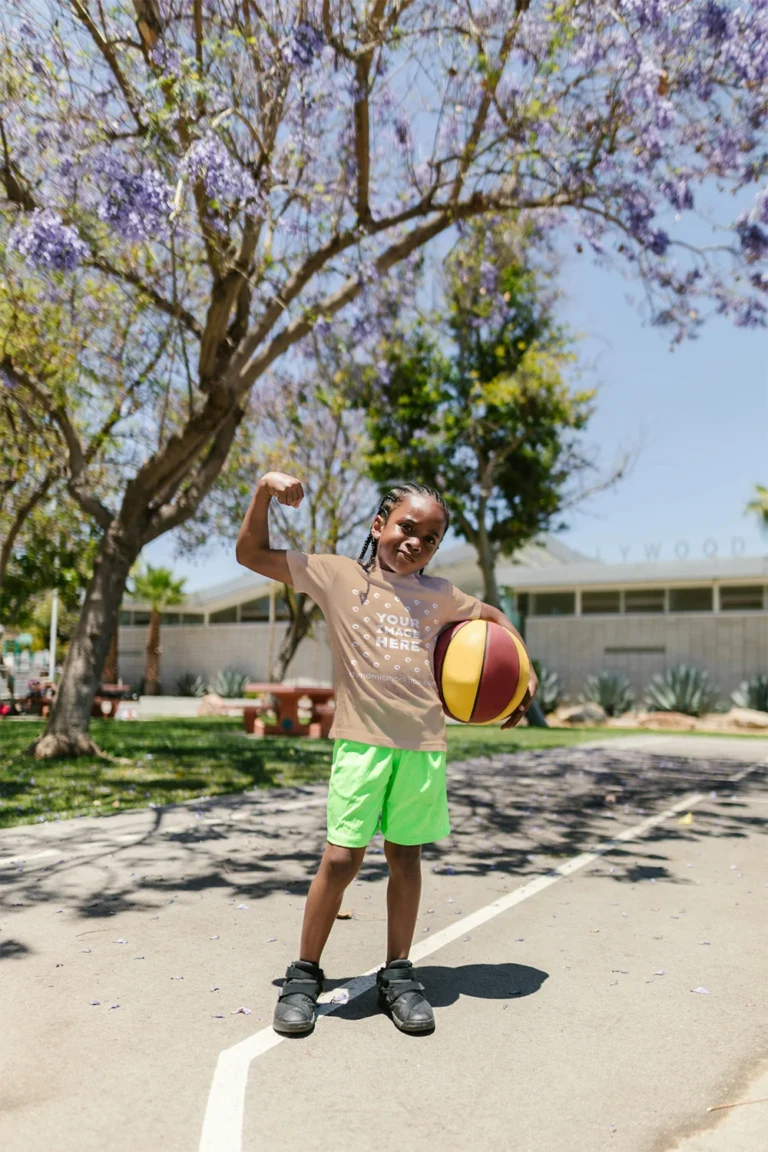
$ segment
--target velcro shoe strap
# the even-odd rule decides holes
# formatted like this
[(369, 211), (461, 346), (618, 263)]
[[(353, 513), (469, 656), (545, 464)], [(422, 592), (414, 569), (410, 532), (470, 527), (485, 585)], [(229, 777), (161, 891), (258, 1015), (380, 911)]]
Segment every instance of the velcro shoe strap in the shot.
[(424, 987), (421, 983), (414, 979), (394, 979), (392, 980), (384, 979), (380, 981), (380, 987), (386, 996), (389, 1003), (391, 1003), (403, 994), (407, 992), (413, 992), (424, 993)]

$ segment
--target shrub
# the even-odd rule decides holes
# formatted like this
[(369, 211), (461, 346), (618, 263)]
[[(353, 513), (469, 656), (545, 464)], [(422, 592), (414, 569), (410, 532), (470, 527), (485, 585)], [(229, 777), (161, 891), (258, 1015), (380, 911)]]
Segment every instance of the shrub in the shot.
[(536, 698), (542, 710), (546, 714), (555, 710), (562, 699), (562, 689), (558, 675), (544, 668), (538, 660), (532, 660), (533, 666), (539, 679), (539, 686)]
[(210, 691), (224, 698), (242, 698), (245, 688), (249, 680), (249, 674), (231, 666), (220, 671), (209, 687)]
[(732, 701), (739, 707), (749, 708), (768, 712), (768, 675), (760, 673), (742, 682), (737, 690), (731, 694)]
[(177, 691), (178, 695), (186, 697), (194, 697), (199, 698), (205, 695), (207, 690), (205, 678), (201, 675), (196, 675), (190, 672), (186, 672), (180, 676), (177, 682)]
[(698, 716), (712, 709), (716, 702), (717, 694), (710, 682), (706, 672), (688, 665), (680, 664), (652, 677), (646, 696), (647, 703), (649, 710), (663, 712), (678, 712), (689, 715)]
[(592, 675), (587, 678), (582, 696), (583, 700), (599, 704), (609, 716), (618, 716), (628, 711), (634, 703), (634, 695), (626, 678), (619, 673), (612, 671), (603, 671), (596, 675)]

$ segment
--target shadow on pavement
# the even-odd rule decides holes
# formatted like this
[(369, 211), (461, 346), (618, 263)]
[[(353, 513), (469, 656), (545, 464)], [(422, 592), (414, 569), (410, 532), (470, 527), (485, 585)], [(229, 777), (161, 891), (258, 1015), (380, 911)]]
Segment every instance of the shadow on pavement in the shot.
[[(424, 849), (424, 870), (451, 875), (530, 879), (693, 792), (704, 792), (707, 798), (697, 806), (693, 823), (684, 826), (673, 820), (649, 832), (630, 850), (619, 844), (605, 856), (612, 879), (622, 883), (685, 882), (667, 871), (667, 858), (655, 848), (660, 841), (678, 840), (692, 845), (707, 837), (738, 839), (767, 829), (768, 821), (747, 812), (740, 794), (764, 795), (768, 788), (766, 765), (759, 764), (743, 782), (730, 779), (748, 765), (727, 760), (688, 759), (608, 746), (521, 750), (449, 765), (449, 794), (453, 827), (451, 838)], [(223, 889), (233, 901), (256, 901), (279, 891), (303, 899), (324, 847), (324, 813), (318, 789), (300, 788), (273, 792), (272, 804), (307, 802), (308, 811), (266, 814), (250, 796), (221, 797), (153, 811), (152, 816), (126, 843), (124, 816), (62, 826), (67, 835), (57, 843), (62, 858), (28, 867), (15, 861), (0, 870), (0, 909), (54, 903), (90, 920), (128, 909), (156, 911), (163, 904), (183, 895)], [(381, 879), (388, 871), (379, 841), (370, 847), (358, 878), (362, 881)], [(144, 820), (147, 814), (139, 811), (132, 819)]]
[[(449, 967), (434, 965), (415, 965), (417, 978), (423, 983), (430, 1003), (436, 1008), (446, 1007), (455, 1003), (462, 996), (503, 1001), (520, 998), (537, 993), (548, 978), (548, 973), (533, 967), (510, 962), (501, 964), (479, 963)], [(375, 986), (345, 1005), (339, 1005), (331, 1015), (343, 1020), (360, 1020), (380, 1013)], [(329, 985), (338, 983), (334, 980)]]

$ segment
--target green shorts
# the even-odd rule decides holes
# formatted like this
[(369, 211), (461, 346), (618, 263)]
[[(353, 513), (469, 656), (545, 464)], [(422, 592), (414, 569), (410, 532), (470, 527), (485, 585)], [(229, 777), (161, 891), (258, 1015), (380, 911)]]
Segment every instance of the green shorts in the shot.
[(450, 831), (446, 787), (446, 752), (401, 750), (340, 739), (335, 742), (327, 806), (328, 840), (332, 844), (353, 848), (365, 847), (380, 827), (385, 839), (399, 845), (415, 845), (429, 843), (447, 836)]

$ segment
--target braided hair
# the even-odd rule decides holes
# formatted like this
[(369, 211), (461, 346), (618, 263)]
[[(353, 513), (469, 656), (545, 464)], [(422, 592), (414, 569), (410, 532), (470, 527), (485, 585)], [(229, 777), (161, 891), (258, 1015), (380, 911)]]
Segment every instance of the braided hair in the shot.
[[(406, 482), (401, 484), (397, 484), (381, 499), (377, 513), (385, 523), (393, 509), (409, 495), (414, 495), (430, 497), (440, 506), (444, 514), (446, 531), (450, 524), (450, 514), (443, 496), (440, 492), (433, 488), (417, 482)], [(376, 558), (378, 543), (373, 534), (370, 530), (357, 561), (366, 572), (370, 572)], [(366, 561), (365, 557), (370, 547), (371, 553), (370, 558)]]

